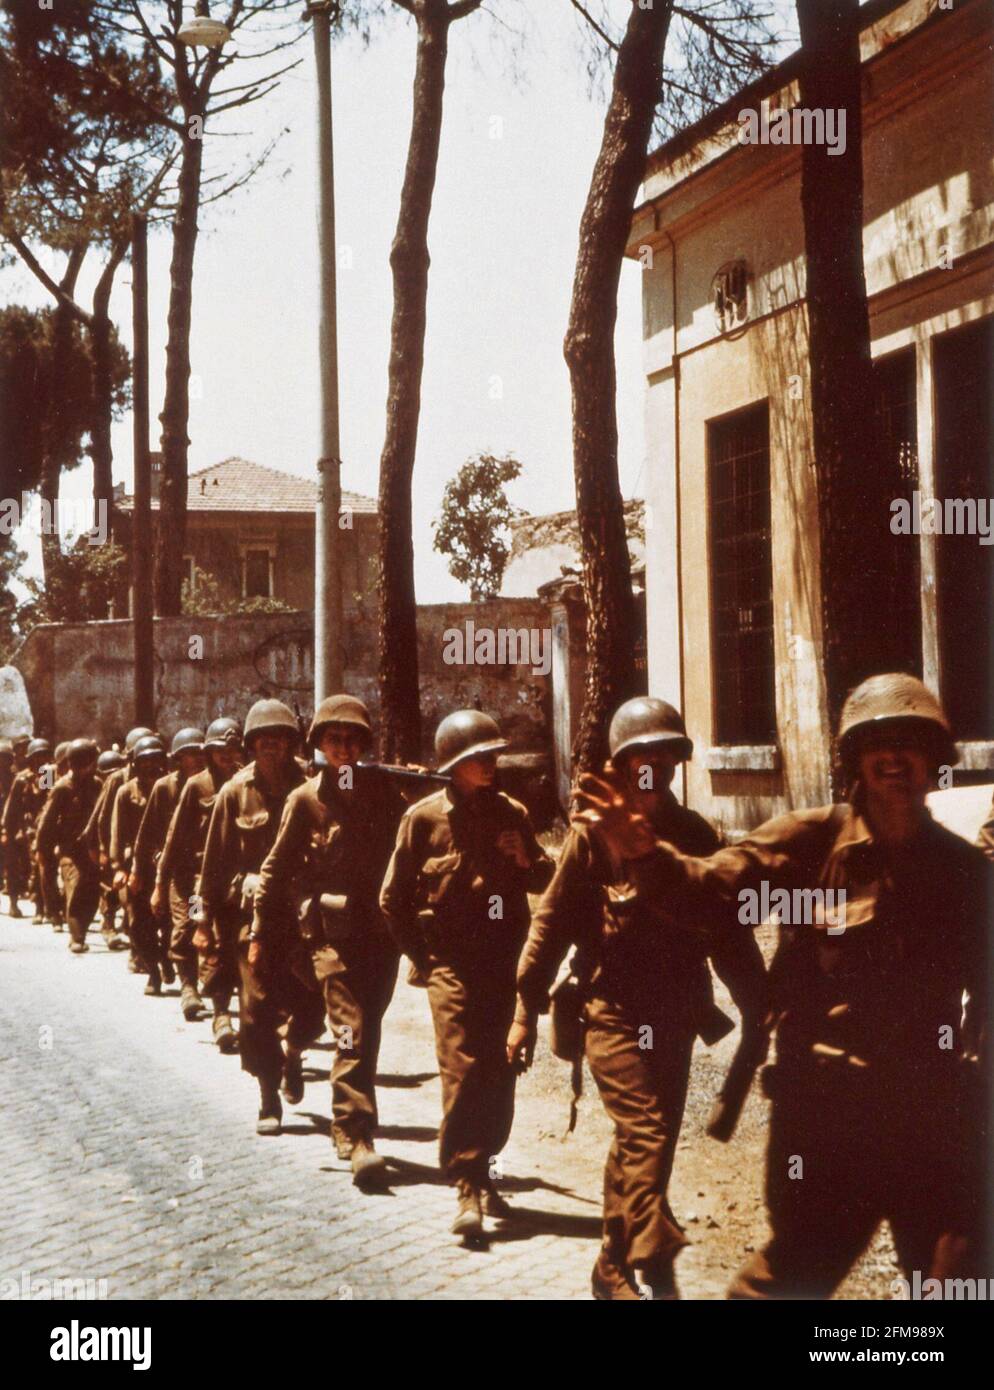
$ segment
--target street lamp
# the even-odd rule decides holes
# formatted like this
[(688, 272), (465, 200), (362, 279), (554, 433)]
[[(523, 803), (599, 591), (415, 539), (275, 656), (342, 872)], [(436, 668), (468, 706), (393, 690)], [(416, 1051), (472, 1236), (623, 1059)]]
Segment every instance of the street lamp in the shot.
[(223, 46), (230, 37), (230, 32), (225, 24), (210, 17), (208, 0), (197, 0), (194, 18), (183, 23), (178, 31), (177, 36), (180, 41), (190, 47), (199, 47), (214, 48)]
[(339, 428), (335, 221), (332, 118), (331, 48), (331, 19), (338, 14), (337, 0), (311, 0), (305, 6), (305, 17), (312, 21), (317, 87), (319, 196), (320, 324), (321, 454), (318, 464), (319, 483), (315, 525), (314, 705), (342, 688), (343, 669), (342, 648), (341, 535), (339, 516), (341, 507), (341, 470)]

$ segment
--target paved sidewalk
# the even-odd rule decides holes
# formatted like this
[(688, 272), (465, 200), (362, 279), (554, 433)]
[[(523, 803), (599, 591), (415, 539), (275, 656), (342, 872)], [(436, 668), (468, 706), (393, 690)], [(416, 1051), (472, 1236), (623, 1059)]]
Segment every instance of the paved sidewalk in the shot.
[[(426, 994), (401, 983), (387, 1019), (380, 1065), (381, 1148), (394, 1169), (390, 1194), (362, 1196), (335, 1166), (329, 1137), (328, 1036), (306, 1055), (304, 1102), (284, 1115), (284, 1134), (276, 1140), (255, 1136), (256, 1084), (212, 1045), (209, 1022), (184, 1023), (174, 989), (156, 1000), (143, 996), (144, 977), (130, 975), (123, 954), (110, 954), (94, 931), (85, 957), (70, 956), (66, 936), (0, 915), (0, 1152), (6, 1201), (0, 1239), (0, 1281), (45, 1278), (106, 1280), (112, 1298), (439, 1298), (589, 1299), (589, 1275), (599, 1241), (601, 1170), (608, 1128), (589, 1078), (577, 1133), (565, 1140), (569, 1071), (540, 1044), (539, 1061), (520, 1086), (515, 1132), (504, 1156), (504, 1190), (519, 1216), (494, 1230), (487, 1249), (464, 1249), (448, 1231), (456, 1201), (436, 1169), (440, 1094)], [(699, 1048), (671, 1197), (693, 1243), (680, 1258), (679, 1279), (686, 1298), (720, 1298), (745, 1250), (763, 1241), (762, 1178), (763, 1102), (753, 1095), (733, 1146), (726, 1148), (703, 1138), (703, 1121), (734, 1043), (732, 1036), (711, 1054)], [(886, 1238), (880, 1237), (841, 1296), (887, 1298), (893, 1273)]]

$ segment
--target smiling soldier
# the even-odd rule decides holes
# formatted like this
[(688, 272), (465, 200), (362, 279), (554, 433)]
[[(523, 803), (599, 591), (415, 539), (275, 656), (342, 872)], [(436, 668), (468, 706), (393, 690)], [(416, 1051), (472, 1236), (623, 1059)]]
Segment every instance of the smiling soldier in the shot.
[(840, 717), (839, 750), (851, 803), (787, 814), (765, 824), (734, 846), (702, 859), (680, 853), (609, 784), (589, 776), (581, 780), (581, 816), (609, 852), (624, 860), (635, 888), (649, 902), (665, 898), (685, 913), (722, 931), (737, 920), (738, 892), (759, 887), (846, 889), (846, 927), (830, 937), (828, 920), (784, 926), (769, 982), (778, 1026), (776, 1064), (763, 1075), (772, 1104), (767, 1162), (767, 1200), (773, 1237), (741, 1270), (730, 1296), (749, 1299), (829, 1298), (882, 1222), (889, 1221), (901, 1270), (941, 1278), (983, 1275), (988, 1268), (983, 1247), (986, 1083), (979, 1066), (989, 1043), (987, 979), (993, 871), (979, 850), (933, 821), (924, 803), (941, 767), (957, 760), (945, 712), (921, 682), (904, 674), (872, 676), (849, 695)]

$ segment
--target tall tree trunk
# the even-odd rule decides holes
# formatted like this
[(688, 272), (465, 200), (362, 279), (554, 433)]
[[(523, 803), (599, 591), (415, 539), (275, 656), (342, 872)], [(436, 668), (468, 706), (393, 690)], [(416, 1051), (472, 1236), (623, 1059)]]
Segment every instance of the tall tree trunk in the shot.
[(93, 295), (93, 309), (89, 326), (93, 372), (94, 417), (92, 422), (90, 451), (93, 469), (94, 526), (99, 527), (101, 522), (100, 511), (103, 503), (108, 529), (111, 524), (113, 504), (113, 455), (111, 434), (113, 411), (112, 324), (109, 314), (109, 304), (116, 272), (129, 244), (125, 241), (113, 246), (107, 263), (99, 279)]
[(162, 469), (160, 481), (155, 580), (156, 612), (172, 617), (180, 614), (183, 555), (186, 531), (190, 355), (194, 261), (197, 237), (203, 150), (203, 139), (184, 135), (172, 249), (165, 391), (161, 422)]
[(42, 564), (46, 589), (53, 597), (61, 578), (62, 552), (57, 522), (61, 475), (65, 459), (57, 406), (60, 384), (69, 380), (76, 316), (71, 301), (88, 247), (84, 245), (71, 250), (59, 288), (67, 297), (67, 301), (58, 301), (53, 312), (53, 341), (51, 363), (51, 378), (47, 395), (48, 407), (39, 490), (43, 510), (47, 507), (48, 517), (44, 518), (41, 533)]
[[(830, 153), (827, 144), (803, 144), (801, 192), (805, 239), (812, 428), (819, 515), (822, 656), (828, 712), (833, 730), (848, 690), (867, 675), (891, 665), (890, 636), (868, 596), (881, 592), (873, 577), (879, 562), (883, 573), (889, 511), (881, 490), (884, 479), (876, 454), (869, 320), (863, 260), (863, 176), (859, 0), (797, 0), (797, 11), (804, 59), (800, 79), (800, 105), (807, 110), (845, 110), (845, 152)], [(842, 793), (835, 770), (832, 791)]]
[(637, 691), (634, 657), (636, 626), (622, 495), (619, 481), (614, 338), (619, 280), (635, 197), (644, 175), (648, 143), (662, 82), (662, 62), (672, 6), (667, 0), (645, 9), (635, 2), (617, 55), (612, 94), (580, 228), (578, 252), (564, 353), (570, 374), (573, 418), (573, 450), (579, 535), (586, 605), (587, 647), (586, 686), (580, 728), (573, 751), (579, 768), (595, 768), (605, 756), (607, 720), (617, 704)]
[(390, 256), (394, 301), (391, 332), (385, 441), (381, 457), (379, 489), (380, 621), (379, 674), (383, 755), (389, 759), (417, 759), (420, 755), (421, 731), (413, 557), (411, 488), (416, 451), (423, 366), (429, 260), (427, 236), (440, 142), (449, 20), (445, 0), (428, 0), (417, 12), (417, 48), (411, 133), (397, 225)]

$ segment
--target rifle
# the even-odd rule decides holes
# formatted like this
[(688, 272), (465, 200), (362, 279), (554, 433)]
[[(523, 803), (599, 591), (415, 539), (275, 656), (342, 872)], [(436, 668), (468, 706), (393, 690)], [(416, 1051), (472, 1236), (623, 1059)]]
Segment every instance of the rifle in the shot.
[(418, 770), (396, 765), (372, 761), (361, 760), (357, 765), (360, 769), (374, 771), (402, 780), (417, 782), (451, 784), (453, 780), (450, 775), (436, 772)]
[(708, 1136), (727, 1143), (732, 1137), (756, 1072), (766, 1062), (773, 1025), (772, 1016), (768, 1021), (743, 1028), (742, 1035), (706, 1126)]

